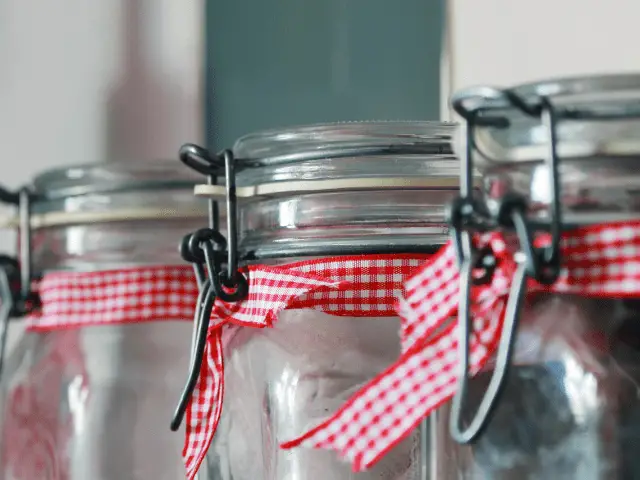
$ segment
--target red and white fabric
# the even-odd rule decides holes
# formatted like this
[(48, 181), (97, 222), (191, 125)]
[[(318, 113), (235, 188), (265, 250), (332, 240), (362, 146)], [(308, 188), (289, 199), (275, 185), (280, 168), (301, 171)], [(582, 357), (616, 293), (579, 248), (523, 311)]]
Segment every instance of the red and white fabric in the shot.
[[(457, 322), (451, 320), (458, 312), (460, 279), (453, 246), (449, 243), (406, 282), (404, 298), (397, 303), (402, 322), (402, 353), (398, 361), (364, 387), (330, 418), (298, 438), (284, 444), (283, 449), (300, 446), (335, 450), (341, 457), (352, 463), (355, 472), (369, 468), (405, 437), (431, 412), (454, 395), (457, 380), (456, 373), (458, 359)], [(602, 298), (640, 298), (640, 222), (619, 223), (590, 226), (564, 232), (561, 241), (562, 269), (559, 279), (550, 287), (528, 280), (528, 293), (544, 292)], [(495, 233), (475, 238), (478, 249), (490, 245), (499, 263), (490, 283), (472, 287), (471, 297), (473, 330), (470, 341), (471, 375), (481, 370), (496, 350), (512, 276), (516, 267), (512, 250), (508, 248), (502, 235)], [(548, 235), (536, 239), (537, 246), (549, 243)]]
[(238, 327), (267, 328), (273, 326), (279, 312), (285, 309), (316, 309), (332, 315), (373, 317), (398, 316), (393, 306), (402, 292), (402, 284), (427, 258), (423, 255), (376, 255), (326, 258), (277, 266), (254, 265), (245, 270), (249, 283), (249, 295), (243, 302), (228, 304), (216, 302), (211, 320), (206, 352), (198, 383), (187, 412), (187, 437), (183, 454), (187, 468), (187, 478), (193, 480), (211, 443), (220, 418), (224, 392), (223, 336)]
[(28, 318), (28, 329), (38, 331), (119, 323), (135, 323), (152, 321), (183, 320), (192, 321), (198, 294), (198, 289), (193, 270), (189, 265), (182, 266), (155, 266), (96, 272), (56, 272), (48, 274), (41, 280), (38, 286), (42, 307), (39, 313)]

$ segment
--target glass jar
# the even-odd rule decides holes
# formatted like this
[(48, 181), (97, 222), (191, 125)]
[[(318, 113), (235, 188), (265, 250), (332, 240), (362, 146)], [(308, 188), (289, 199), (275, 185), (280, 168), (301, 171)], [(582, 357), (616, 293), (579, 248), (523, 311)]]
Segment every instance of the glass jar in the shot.
[[(548, 292), (528, 296), (522, 308), (512, 360), (504, 390), (484, 432), (468, 446), (455, 443), (449, 435), (450, 403), (437, 412), (435, 464), (432, 468), (439, 480), (480, 479), (570, 479), (591, 480), (640, 478), (640, 463), (634, 451), (640, 436), (640, 400), (638, 388), (640, 377), (640, 303), (635, 298), (596, 298), (592, 295), (571, 295)], [(465, 106), (483, 105), (478, 119), (496, 117), (503, 121), (495, 123), (479, 121), (473, 124), (474, 160), (484, 176), (484, 205), (493, 212), (507, 195), (520, 195), (528, 200), (528, 222), (547, 231), (555, 216), (551, 165), (548, 161), (551, 127), (544, 109), (535, 111), (548, 100), (552, 109), (555, 127), (561, 221), (565, 232), (580, 227), (638, 219), (638, 152), (640, 76), (623, 75), (548, 81), (517, 87), (510, 90), (534, 112), (525, 112), (500, 92), (481, 89), (459, 95)], [(489, 365), (470, 381), (462, 419), (468, 425), (486, 389), (494, 368)], [(596, 268), (606, 269), (606, 263)]]
[[(251, 295), (251, 278), (263, 267), (268, 274), (299, 272), (316, 275), (325, 265), (334, 264), (334, 276), (326, 275), (325, 280), (350, 282), (368, 291), (336, 291), (325, 296), (321, 291), (291, 299), (277, 315), (271, 328), (238, 327), (224, 330), (224, 408), (207, 460), (208, 478), (242, 480), (326, 480), (360, 479), (419, 480), (422, 466), (419, 431), (400, 444), (373, 470), (356, 474), (332, 452), (301, 448), (285, 450), (278, 447), (331, 415), (352, 393), (395, 360), (400, 353), (399, 322), (393, 310), (394, 297), (400, 295), (402, 280), (448, 239), (443, 207), (458, 189), (458, 163), (451, 151), (455, 125), (421, 122), (378, 122), (310, 126), (250, 135), (239, 139), (232, 150), (236, 159), (240, 241), (239, 254), (249, 269)], [(204, 185), (195, 191), (213, 196), (217, 190)], [(309, 305), (309, 301), (323, 297), (328, 303)], [(349, 302), (350, 298), (374, 298), (368, 301)], [(380, 277), (389, 279), (385, 286)]]
[[(2, 458), (0, 478), (7, 480), (59, 480), (184, 479), (181, 436), (169, 433), (168, 423), (188, 365), (188, 347), (197, 288), (191, 267), (180, 258), (177, 247), (185, 230), (194, 229), (206, 216), (206, 204), (192, 196), (195, 179), (177, 161), (81, 166), (46, 172), (35, 179), (32, 189), (32, 258), (35, 274), (40, 277), (42, 313), (27, 318), (28, 329), (5, 362), (2, 384)], [(57, 281), (57, 290), (50, 288)]]

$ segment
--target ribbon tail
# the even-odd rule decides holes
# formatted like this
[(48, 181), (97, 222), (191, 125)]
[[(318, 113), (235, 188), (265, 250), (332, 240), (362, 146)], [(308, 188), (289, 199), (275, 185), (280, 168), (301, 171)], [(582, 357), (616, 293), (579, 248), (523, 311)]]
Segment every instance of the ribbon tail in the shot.
[(297, 438), (282, 444), (280, 448), (289, 449), (297, 446), (332, 449), (352, 463), (354, 471), (358, 472), (366, 469), (407, 436), (416, 425), (431, 411), (452, 396), (455, 385), (455, 376), (452, 372), (456, 362), (453, 324), (441, 333), (426, 348), (413, 348), (401, 356), (399, 361), (372, 380), (330, 418), (310, 431)]
[(404, 284), (404, 297), (397, 302), (396, 309), (401, 319), (401, 328), (400, 332), (402, 351), (407, 351), (415, 345), (439, 331), (445, 324), (457, 311), (459, 299), (459, 275), (455, 252), (452, 244), (448, 244), (427, 262), (411, 277)]
[(444, 327), (455, 313), (457, 306), (452, 303), (443, 304), (441, 308), (437, 314), (428, 315), (419, 312), (414, 309), (408, 299), (403, 298), (399, 298), (396, 304), (396, 309), (401, 321), (401, 328), (400, 335), (402, 352), (406, 352), (412, 348), (417, 344), (424, 344), (431, 337)]
[(197, 385), (193, 393), (189, 407), (186, 414), (186, 433), (183, 451), (183, 458), (186, 467), (188, 480), (194, 479), (210, 445), (221, 416), (224, 391), (224, 371), (222, 337), (222, 327), (210, 331), (205, 351), (205, 362), (202, 367)]
[[(205, 353), (207, 360), (200, 373), (198, 384), (193, 394), (187, 414), (187, 429), (183, 457), (186, 467), (188, 480), (194, 479), (212, 441), (221, 417), (224, 388), (223, 345), (223, 329), (240, 327), (265, 328), (273, 326), (278, 313), (289, 305), (292, 300), (321, 288), (338, 288), (345, 282), (337, 282), (313, 275), (274, 267), (257, 266), (249, 268), (249, 293), (247, 299), (237, 303), (225, 303), (218, 300), (214, 307), (207, 346)], [(233, 335), (226, 335), (226, 342)]]
[[(342, 457), (352, 463), (354, 472), (366, 470), (411, 433), (424, 418), (454, 395), (457, 382), (458, 344), (458, 324), (452, 321), (425, 343), (416, 343), (394, 364), (365, 386), (330, 418), (303, 435), (280, 445), (284, 450), (299, 446), (334, 450)], [(481, 369), (495, 349), (499, 338), (504, 303), (498, 302), (487, 314), (486, 320), (481, 317), (474, 321), (474, 333), (470, 343), (471, 375)]]

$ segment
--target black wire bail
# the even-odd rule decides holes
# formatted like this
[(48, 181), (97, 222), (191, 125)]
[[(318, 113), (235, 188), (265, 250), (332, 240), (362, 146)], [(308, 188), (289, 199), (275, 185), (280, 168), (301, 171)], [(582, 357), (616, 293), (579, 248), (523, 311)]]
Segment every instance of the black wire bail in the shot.
[(180, 253), (183, 259), (193, 264), (199, 290), (194, 319), (194, 328), (192, 338), (190, 363), (188, 377), (171, 422), (171, 431), (178, 430), (183, 420), (190, 399), (196, 386), (203, 361), (211, 315), (216, 299), (220, 299), (225, 302), (237, 302), (243, 300), (248, 295), (248, 280), (239, 269), (238, 260), (238, 244), (236, 180), (235, 160), (231, 150), (226, 150), (212, 157), (207, 150), (197, 145), (185, 144), (180, 149), (179, 158), (188, 167), (206, 176), (209, 184), (216, 184), (218, 176), (224, 172), (226, 184), (227, 238), (220, 233), (220, 224), (218, 202), (209, 198), (209, 226), (184, 236), (180, 246)]
[[(462, 92), (452, 97), (451, 102), (453, 108), (466, 122), (465, 148), (461, 155), (461, 195), (449, 205), (448, 218), (460, 268), (460, 302), (458, 314), (459, 344), (458, 384), (451, 405), (450, 434), (457, 443), (467, 444), (476, 440), (488, 424), (503, 391), (514, 348), (517, 328), (526, 292), (527, 278), (533, 278), (544, 285), (556, 282), (560, 269), (559, 245), (562, 226), (557, 149), (556, 111), (547, 97), (538, 96), (533, 103), (522, 98), (512, 91), (484, 87)], [(545, 161), (548, 169), (551, 198), (550, 232), (552, 239), (550, 246), (542, 249), (535, 248), (532, 228), (527, 218), (527, 198), (511, 192), (502, 198), (498, 209), (491, 213), (484, 203), (474, 197), (473, 178), (473, 155), (476, 150), (474, 130), (477, 125), (508, 129), (510, 122), (507, 117), (491, 114), (491, 103), (497, 100), (514, 108), (527, 116), (540, 119), (547, 131), (548, 145)], [(506, 306), (503, 328), (496, 356), (496, 365), (488, 386), (472, 420), (463, 428), (463, 411), (468, 393), (470, 354), (470, 337), (473, 331), (471, 312), (471, 289), (473, 285), (490, 282), (497, 262), (489, 247), (479, 251), (473, 246), (472, 234), (497, 228), (515, 231), (521, 248), (514, 257), (518, 265), (514, 274)], [(473, 108), (466, 107), (473, 102)]]
[(12, 318), (20, 318), (30, 313), (39, 307), (40, 303), (38, 294), (32, 290), (33, 274), (31, 248), (31, 204), (32, 196), (27, 188), (23, 188), (16, 192), (12, 192), (0, 185), (0, 202), (18, 207), (19, 221), (19, 246), (18, 250), (19, 260), (15, 257), (0, 253), (0, 378), (3, 373), (9, 327), (9, 323)]

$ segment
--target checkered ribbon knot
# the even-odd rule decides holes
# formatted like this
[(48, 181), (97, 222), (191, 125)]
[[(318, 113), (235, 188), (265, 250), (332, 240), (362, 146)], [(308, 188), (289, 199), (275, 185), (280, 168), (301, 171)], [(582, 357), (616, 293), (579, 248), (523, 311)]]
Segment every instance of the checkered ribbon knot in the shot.
[[(410, 433), (431, 412), (454, 396), (457, 381), (458, 343), (457, 322), (452, 320), (458, 313), (460, 280), (454, 247), (449, 242), (405, 283), (404, 297), (396, 304), (401, 320), (402, 354), (396, 362), (366, 385), (327, 420), (303, 435), (282, 445), (284, 449), (299, 446), (334, 450), (352, 464), (354, 471), (363, 471), (370, 467)], [(562, 263), (560, 276), (553, 285), (546, 286), (529, 279), (527, 286), (528, 294), (545, 292), (603, 298), (631, 298), (640, 296), (640, 221), (583, 227), (563, 233), (560, 244)], [(511, 250), (502, 234), (494, 233), (474, 238), (477, 249), (490, 246), (498, 262), (490, 283), (471, 287), (472, 329), (470, 340), (470, 375), (479, 372), (496, 351), (500, 336), (512, 275), (516, 267)], [(538, 247), (549, 243), (548, 234), (535, 239)]]
[(276, 323), (278, 313), (285, 309), (316, 309), (335, 316), (372, 317), (397, 316), (394, 306), (397, 299), (402, 293), (402, 284), (427, 258), (423, 255), (381, 255), (377, 256), (361, 256), (337, 257), (298, 262), (279, 266), (254, 265), (245, 269), (249, 285), (247, 298), (237, 303), (216, 302), (212, 312), (204, 359), (197, 384), (186, 413), (186, 438), (183, 453), (189, 480), (194, 478), (209, 448), (221, 416), (224, 392), (224, 361), (223, 348), (234, 331), (239, 328), (270, 328)]

